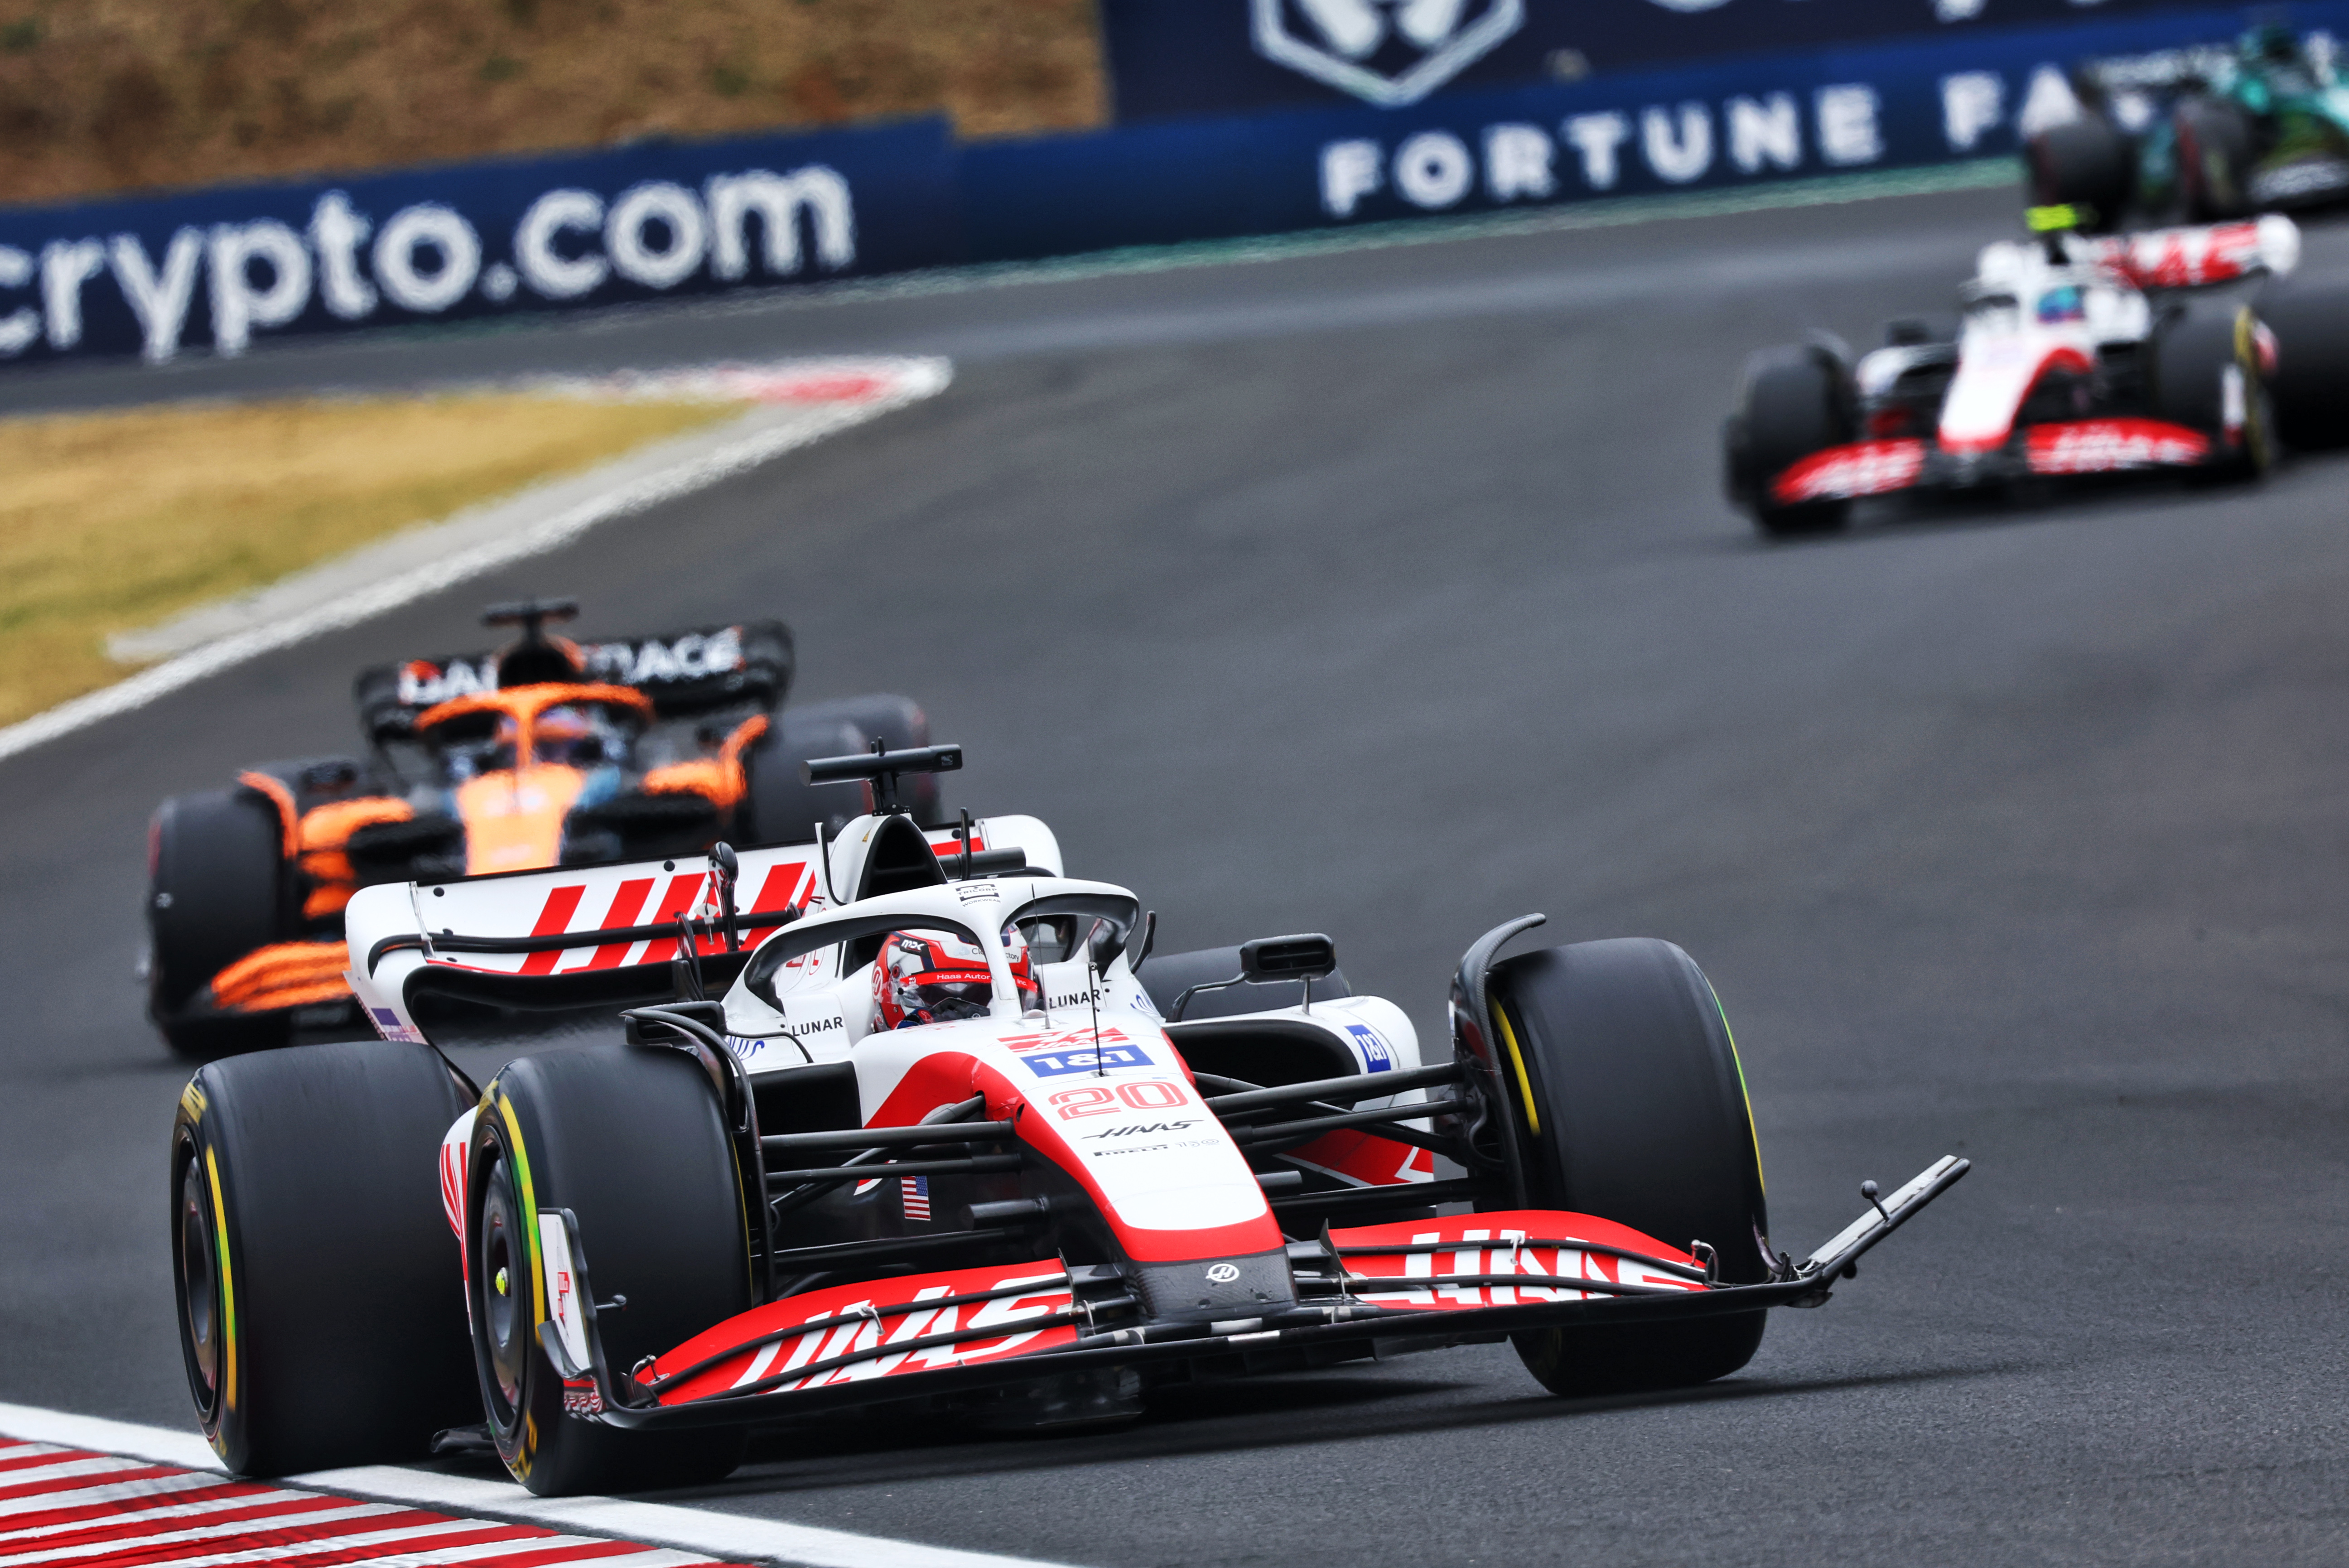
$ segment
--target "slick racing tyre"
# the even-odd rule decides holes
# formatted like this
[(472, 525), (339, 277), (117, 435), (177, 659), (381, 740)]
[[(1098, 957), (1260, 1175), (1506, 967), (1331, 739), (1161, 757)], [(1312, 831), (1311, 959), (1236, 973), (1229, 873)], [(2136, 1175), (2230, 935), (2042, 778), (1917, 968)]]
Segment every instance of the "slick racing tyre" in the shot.
[(289, 1014), (219, 1018), (183, 1016), (223, 967), (257, 949), (297, 935), (290, 869), (284, 855), (284, 827), (272, 804), (253, 791), (240, 789), (172, 797), (159, 808), (150, 827), (150, 880), (147, 901), (150, 944), (148, 1012), (174, 1051), (194, 1060), (280, 1045), (289, 1038)]
[(564, 1384), (537, 1334), (548, 1314), (537, 1216), (567, 1209), (577, 1220), (581, 1271), (599, 1301), (626, 1303), (596, 1314), (604, 1356), (615, 1378), (750, 1305), (750, 1256), (740, 1187), (716, 1089), (698, 1060), (678, 1050), (611, 1045), (545, 1053), (510, 1063), (486, 1088), (469, 1149), (468, 1288), (479, 1389), (499, 1453), (515, 1478), (538, 1495), (556, 1495), (696, 1484), (720, 1480), (740, 1461), (744, 1434), (730, 1428), (657, 1434), (624, 1431), (584, 1419), (567, 1410)]
[(2181, 102), (2173, 116), (2178, 197), (2183, 216), (2190, 223), (2210, 223), (2246, 215), (2251, 208), (2247, 190), (2253, 161), (2252, 131), (2244, 115), (2231, 104), (2204, 97)]
[(2278, 366), (2271, 390), (2277, 433), (2288, 445), (2308, 452), (2349, 445), (2349, 287), (2288, 284), (2268, 289), (2260, 299), (2259, 314), (2279, 340)]
[(747, 792), (738, 815), (737, 830), (743, 845), (812, 842), (819, 821), (830, 835), (869, 808), (867, 790), (862, 784), (808, 784), (802, 776), (802, 764), (812, 759), (844, 755), (869, 750), (865, 733), (845, 720), (786, 711), (772, 716), (768, 732), (744, 757)]
[[(862, 732), (867, 750), (873, 742), (882, 742), (892, 751), (926, 747), (931, 743), (929, 719), (917, 703), (904, 696), (879, 693), (818, 702), (794, 711), (802, 719), (845, 721)], [(942, 791), (937, 774), (915, 774), (899, 778), (899, 802), (925, 827), (948, 825)]]
[(2068, 205), (2080, 210), (2081, 227), (2087, 232), (2106, 232), (2113, 228), (2135, 195), (2136, 155), (2132, 140), (2100, 115), (2089, 114), (2045, 129), (2030, 137), (2025, 151), (2027, 202), (2033, 207)]
[(1854, 399), (1848, 373), (1836, 355), (1815, 344), (1764, 350), (1749, 360), (1740, 410), (1730, 418), (1724, 432), (1726, 476), (1732, 500), (1749, 513), (1765, 536), (1785, 538), (1837, 532), (1847, 523), (1851, 504), (1845, 500), (1785, 504), (1773, 498), (1769, 487), (1786, 469), (1811, 454), (1854, 439)]
[[(1678, 1248), (1701, 1240), (1716, 1249), (1721, 1278), (1734, 1284), (1768, 1278), (1766, 1208), (1756, 1142), (1733, 1042), (1707, 978), (1681, 949), (1661, 940), (1624, 938), (1528, 952), (1494, 966), (1489, 981), (1496, 1030), (1510, 1059), (1502, 1079), (1516, 1106), (1535, 1204), (1609, 1218)], [(1738, 1370), (1758, 1349), (1766, 1314), (1761, 1312), (1657, 1324), (1539, 1330), (1513, 1336), (1521, 1359), (1550, 1392), (1571, 1397), (1697, 1385)]]
[(436, 1431), (478, 1421), (480, 1407), (468, 1353), (458, 1252), (432, 1177), (441, 1140), (470, 1098), (436, 1052), (420, 1044), (371, 1041), (311, 1046), (234, 1058), (201, 1067), (182, 1093), (171, 1138), (171, 1247), (181, 1344), (200, 1425), (229, 1470), (261, 1476), (424, 1458)]
[(2213, 462), (2199, 472), (2203, 477), (2221, 481), (2253, 480), (2264, 474), (2274, 460), (2274, 439), (2270, 392), (2259, 349), (2259, 320), (2249, 306), (2223, 302), (2198, 303), (2159, 326), (2150, 340), (2150, 392), (2157, 417), (2202, 432), (2213, 441)]

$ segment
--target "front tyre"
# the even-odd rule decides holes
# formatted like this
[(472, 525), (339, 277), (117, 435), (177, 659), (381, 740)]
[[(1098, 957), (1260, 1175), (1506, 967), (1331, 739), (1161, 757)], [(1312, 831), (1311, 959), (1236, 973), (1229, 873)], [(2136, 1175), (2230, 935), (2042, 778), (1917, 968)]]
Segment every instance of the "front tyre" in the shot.
[(201, 1068), (182, 1093), (173, 1129), (171, 1163), (171, 1247), (181, 1344), (200, 1427), (230, 1470), (267, 1475), (424, 1458), (434, 1432), (479, 1419), (465, 1341), (460, 1262), (432, 1177), (441, 1138), (469, 1100), (438, 1055), (424, 1045), (373, 1041), (305, 1047), (225, 1060)]
[[(1526, 1153), (1530, 1196), (1536, 1204), (1612, 1220), (1679, 1248), (1702, 1240), (1715, 1249), (1723, 1282), (1753, 1283), (1769, 1277), (1766, 1205), (1756, 1142), (1733, 1042), (1709, 981), (1681, 948), (1651, 938), (1586, 942), (1527, 953), (1494, 966), (1488, 982), (1506, 1060), (1503, 1074)], [(1745, 1366), (1760, 1345), (1766, 1315), (1759, 1311), (1730, 1316), (1534, 1331), (1513, 1336), (1522, 1360), (1552, 1393), (1574, 1397), (1690, 1386), (1719, 1378)]]
[(541, 1345), (537, 1327), (548, 1319), (537, 1217), (564, 1208), (575, 1216), (588, 1283), (602, 1301), (626, 1296), (625, 1309), (598, 1310), (598, 1330), (611, 1376), (624, 1379), (642, 1358), (662, 1353), (750, 1305), (749, 1244), (734, 1157), (713, 1085), (694, 1057), (659, 1047), (602, 1046), (530, 1056), (508, 1064), (486, 1089), (469, 1152), (468, 1262), (475, 1363), (481, 1398), (500, 1455), (515, 1479), (541, 1496), (700, 1484), (721, 1479), (740, 1462), (745, 1438), (735, 1428), (659, 1434), (630, 1432), (588, 1421), (566, 1409), (563, 1380)]
[(1748, 363), (1739, 407), (1724, 429), (1725, 477), (1732, 501), (1750, 514), (1764, 535), (1782, 539), (1834, 533), (1847, 526), (1851, 508), (1849, 500), (1786, 502), (1775, 493), (1775, 482), (1797, 462), (1820, 452), (1853, 441), (1856, 430), (1855, 395), (1842, 360), (1817, 345), (1801, 345), (1758, 352)]

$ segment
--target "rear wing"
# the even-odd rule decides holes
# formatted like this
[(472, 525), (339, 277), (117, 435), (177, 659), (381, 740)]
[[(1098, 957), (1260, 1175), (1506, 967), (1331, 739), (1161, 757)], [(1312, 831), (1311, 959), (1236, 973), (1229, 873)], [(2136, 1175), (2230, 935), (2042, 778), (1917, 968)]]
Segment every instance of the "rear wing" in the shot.
[(2097, 264), (2116, 270), (2142, 290), (2198, 287), (2260, 275), (2286, 276), (2297, 267), (2302, 243), (2298, 226), (2282, 214), (2268, 214), (2256, 219), (2209, 225), (2169, 228), (2108, 236), (2087, 242)]
[[(709, 626), (642, 638), (574, 642), (585, 662), (584, 681), (636, 688), (651, 699), (661, 719), (680, 718), (747, 704), (771, 710), (783, 701), (795, 671), (795, 649), (790, 628), (779, 620)], [(490, 650), (369, 667), (359, 674), (353, 688), (364, 731), (377, 742), (406, 737), (417, 715), (443, 701), (497, 688), (497, 653)]]
[[(644, 1004), (676, 996), (675, 961), (688, 957), (711, 996), (729, 987), (760, 941), (808, 911), (838, 905), (838, 883), (859, 849), (834, 840), (825, 864), (813, 842), (740, 850), (736, 919), (728, 930), (707, 857), (533, 871), (430, 883), (382, 884), (360, 888), (345, 911), (350, 983), (370, 1024), (388, 1040), (424, 1041), (414, 1004), (427, 995), (530, 1011)], [(968, 876), (1063, 873), (1058, 841), (1040, 819), (1015, 815), (975, 821), (968, 847), (955, 828), (925, 834), (951, 880)]]
[[(2143, 108), (2124, 101), (2132, 95), (2158, 99), (2231, 79), (2236, 67), (2234, 51), (2230, 46), (2204, 44), (2121, 57), (2096, 58), (2082, 62), (2070, 72), (2071, 85), (2079, 99), (2123, 120), (2152, 112), (2152, 104)], [(2124, 129), (2134, 130), (2141, 127), (2124, 124)]]

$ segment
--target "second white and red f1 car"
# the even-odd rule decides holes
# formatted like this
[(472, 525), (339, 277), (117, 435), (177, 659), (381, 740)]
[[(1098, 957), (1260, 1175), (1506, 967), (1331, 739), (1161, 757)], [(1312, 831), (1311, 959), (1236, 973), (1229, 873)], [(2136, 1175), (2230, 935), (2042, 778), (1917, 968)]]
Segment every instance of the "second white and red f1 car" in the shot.
[(1986, 245), (1953, 330), (1917, 317), (1893, 323), (1887, 345), (1857, 359), (1827, 337), (1754, 355), (1723, 432), (1730, 498), (1773, 537), (1831, 532), (1844, 527), (1855, 501), (1910, 491), (1974, 491), (2076, 476), (2169, 471), (2221, 478), (2258, 478), (2275, 461), (2279, 429), (2299, 445), (2330, 444), (2349, 434), (2349, 293), (2335, 288), (2279, 293), (2269, 286), (2295, 269), (2300, 231), (2285, 217), (2092, 238), (2076, 231), (2083, 213), (2058, 207), (2031, 213), (2034, 239)]
[[(1756, 1353), (1769, 1307), (1820, 1305), (1865, 1253), (1966, 1173), (1956, 1158), (1931, 1163), (1799, 1262), (1775, 1245), (1737, 1050), (1712, 987), (1685, 952), (1661, 940), (1598, 940), (1499, 956), (1538, 916), (1495, 927), (1456, 965), (1448, 1046), (1425, 1062), (1402, 1009), (1349, 991), (1326, 937), (1281, 937), (1209, 952), (1153, 957), (1155, 919), (1126, 888), (1067, 876), (1050, 829), (1021, 815), (926, 830), (892, 805), (900, 774), (960, 765), (955, 747), (812, 762), (811, 782), (869, 780), (881, 806), (828, 841), (657, 862), (363, 887), (346, 911), (352, 983), (383, 1038), (213, 1062), (187, 1084), (172, 1137), (173, 1248), (182, 1348), (200, 1423), (230, 1469), (256, 1474), (399, 1459), (468, 1428), (534, 1492), (628, 1490), (715, 1478), (739, 1461), (746, 1428), (869, 1405), (1027, 1427), (1128, 1417), (1165, 1383), (1315, 1367), (1405, 1350), (1510, 1339), (1536, 1378), (1562, 1396), (1694, 1385), (1736, 1371)], [(433, 994), (522, 1006), (622, 1005), (626, 1039), (525, 1054), (476, 1087), (424, 1039), (416, 1003)], [(633, 924), (654, 892), (677, 919)]]

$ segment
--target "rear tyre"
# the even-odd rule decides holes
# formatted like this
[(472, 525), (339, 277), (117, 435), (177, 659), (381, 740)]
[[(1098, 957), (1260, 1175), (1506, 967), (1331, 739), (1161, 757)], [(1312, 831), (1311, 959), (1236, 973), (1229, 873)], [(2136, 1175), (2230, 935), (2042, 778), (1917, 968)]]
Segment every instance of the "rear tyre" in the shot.
[(819, 821), (830, 834), (869, 808), (869, 792), (860, 784), (810, 785), (800, 770), (807, 760), (861, 753), (870, 747), (865, 733), (845, 720), (788, 711), (773, 715), (768, 732), (744, 757), (747, 790), (738, 824), (744, 844), (754, 845), (812, 841)]
[(750, 1254), (736, 1165), (714, 1087), (699, 1064), (684, 1053), (650, 1047), (600, 1046), (528, 1056), (508, 1064), (487, 1088), (470, 1147), (468, 1286), (479, 1391), (501, 1457), (515, 1478), (538, 1495), (640, 1490), (714, 1482), (740, 1463), (745, 1435), (733, 1428), (652, 1435), (596, 1425), (565, 1411), (563, 1380), (541, 1346), (536, 1329), (545, 1318), (536, 1215), (565, 1208), (576, 1217), (587, 1282), (599, 1298), (627, 1297), (626, 1309), (598, 1314), (605, 1362), (615, 1377), (750, 1305)]
[(2247, 185), (2253, 161), (2252, 130), (2243, 114), (2232, 105), (2210, 99), (2189, 99), (2178, 106), (2174, 116), (2178, 197), (2183, 215), (2190, 223), (2210, 223), (2245, 215), (2251, 210)]
[(427, 1045), (374, 1041), (304, 1047), (212, 1064), (198, 1071), (181, 1096), (171, 1142), (171, 1245), (181, 1343), (199, 1422), (230, 1470), (261, 1476), (425, 1458), (435, 1431), (477, 1421), (480, 1409), (467, 1349), (459, 1256), (432, 1179), (440, 1142), (469, 1101), (442, 1060)]
[(2088, 114), (2046, 129), (2030, 137), (2025, 150), (2027, 201), (2033, 206), (2068, 205), (2085, 209), (2083, 229), (2105, 233), (2115, 226), (2134, 195), (2136, 164), (2132, 140), (2100, 115)]
[(1764, 350), (1749, 360), (1740, 410), (1729, 420), (1724, 434), (1727, 481), (1732, 499), (1753, 517), (1757, 526), (1767, 537), (1788, 538), (1833, 533), (1847, 524), (1851, 504), (1847, 500), (1786, 504), (1775, 498), (1771, 486), (1789, 467), (1818, 452), (1853, 440), (1855, 424), (1854, 398), (1848, 375), (1837, 358), (1815, 345)]
[(2271, 384), (2277, 433), (2284, 442), (2301, 450), (2316, 451), (2349, 444), (2349, 288), (2287, 285), (2266, 291), (2258, 310), (2278, 340), (2278, 368)]
[[(1691, 958), (1671, 943), (1646, 938), (1588, 942), (1523, 954), (1494, 967), (1489, 983), (1498, 1027), (1530, 1093), (1531, 1107), (1516, 1106), (1536, 1204), (1610, 1219), (1679, 1248), (1702, 1240), (1716, 1249), (1723, 1280), (1747, 1284), (1768, 1277), (1766, 1206), (1756, 1142), (1734, 1044), (1712, 987)], [(1764, 1313), (1669, 1323), (1542, 1330), (1512, 1336), (1526, 1366), (1554, 1394), (1573, 1397), (1692, 1386), (1733, 1373), (1751, 1360), (1764, 1334)], [(1503, 1075), (1514, 1099), (1519, 1091), (1513, 1072)]]
[(150, 825), (150, 881), (146, 902), (150, 938), (148, 1013), (175, 1052), (195, 1060), (280, 1045), (289, 1038), (290, 1017), (283, 1013), (215, 1019), (190, 1019), (181, 1015), (223, 967), (262, 947), (296, 936), (290, 873), (283, 850), (284, 826), (271, 804), (253, 792), (240, 789), (172, 797), (159, 806)]
[[(931, 743), (928, 716), (912, 699), (898, 695), (879, 693), (829, 701), (793, 711), (801, 719), (843, 721), (861, 732), (868, 748), (873, 741), (881, 741), (892, 751), (926, 747)], [(902, 776), (898, 782), (900, 804), (925, 827), (947, 825), (942, 788), (936, 774)]]
[(2271, 466), (2275, 450), (2270, 395), (2259, 351), (2258, 319), (2248, 306), (2222, 305), (2190, 308), (2159, 327), (2150, 341), (2150, 397), (2157, 417), (2206, 433), (2214, 443), (2212, 463), (2199, 472), (2204, 478), (2224, 482), (2255, 480)]

